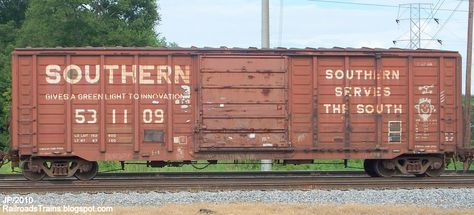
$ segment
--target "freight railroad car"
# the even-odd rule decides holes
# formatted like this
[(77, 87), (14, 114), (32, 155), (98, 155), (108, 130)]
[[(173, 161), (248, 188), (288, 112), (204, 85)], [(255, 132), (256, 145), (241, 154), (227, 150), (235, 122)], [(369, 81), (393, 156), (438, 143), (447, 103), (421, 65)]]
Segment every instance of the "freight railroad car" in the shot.
[(372, 49), (245, 49), (211, 48), (169, 49), (135, 48), (24, 48), (13, 52), (13, 92), (11, 160), (22, 168), (25, 178), (39, 180), (46, 176), (73, 176), (85, 180), (93, 178), (98, 170), (97, 161), (147, 161), (147, 165), (160, 167), (170, 164), (188, 164), (198, 160), (207, 160), (212, 163), (222, 160), (270, 159), (290, 163), (310, 163), (315, 159), (364, 159), (365, 171), (372, 176), (391, 176), (395, 174), (408, 174), (437, 176), (444, 170), (447, 158), (452, 157), (463, 142), (463, 127), (461, 97), (461, 61), (458, 52), (430, 50)]

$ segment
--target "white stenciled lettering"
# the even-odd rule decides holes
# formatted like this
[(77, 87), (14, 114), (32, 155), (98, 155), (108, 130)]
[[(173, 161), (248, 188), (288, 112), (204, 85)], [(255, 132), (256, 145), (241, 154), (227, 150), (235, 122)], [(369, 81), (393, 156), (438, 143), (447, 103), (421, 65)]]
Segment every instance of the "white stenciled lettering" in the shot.
[(166, 84), (171, 84), (170, 75), (171, 77), (171, 68), (170, 66), (162, 65), (157, 67), (157, 83), (160, 84), (161, 84), (164, 78)]
[(96, 65), (95, 67), (96, 67), (95, 71), (96, 71), (94, 79), (91, 79), (90, 71), (90, 67), (91, 66), (87, 65), (85, 67), (85, 78), (88, 83), (93, 84), (98, 82), (100, 77), (100, 65)]
[(174, 73), (175, 71), (174, 83), (176, 84), (180, 83), (179, 80), (182, 80), (183, 83), (188, 84), (190, 83), (189, 77), (190, 75), (190, 67), (188, 66), (184, 66), (184, 71), (182, 68), (183, 66), (176, 65), (175, 68)]
[(338, 97), (345, 95), (343, 93), (343, 88), (341, 87), (335, 87), (335, 96), (339, 96)]
[(161, 109), (157, 109), (153, 111), (150, 109), (145, 109), (143, 112), (143, 122), (147, 124), (154, 123), (163, 123), (164, 121), (164, 111)]
[(355, 70), (355, 72), (357, 76), (356, 76), (359, 81), (361, 79), (361, 75), (363, 72), (363, 70)]
[(382, 96), (382, 95), (387, 97), (391, 95), (391, 91), (390, 87), (336, 87), (334, 88), (335, 94), (335, 96), (368, 96), (366, 97), (373, 96)]
[(328, 69), (327, 71), (326, 69), (326, 79), (330, 80), (333, 79), (333, 70)]
[[(108, 77), (108, 84), (128, 84), (132, 83), (147, 84), (190, 84), (191, 67), (188, 65), (176, 65), (172, 67), (168, 65), (87, 65), (81, 66), (73, 64), (68, 65), (63, 69), (58, 65), (52, 64), (45, 67), (45, 79), (48, 84), (59, 84), (63, 81), (70, 84), (76, 84), (84, 79), (86, 83), (93, 84), (97, 84), (102, 77), (101, 71), (103, 71), (103, 76)], [(91, 71), (95, 66), (95, 72)]]
[(68, 65), (65, 69), (63, 75), (66, 82), (73, 84), (77, 83), (81, 80), (82, 76), (82, 72), (79, 66), (75, 65)]
[(371, 70), (364, 70), (364, 80), (370, 80), (374, 79), (373, 75), (373, 71)]
[(118, 70), (119, 68), (119, 66), (117, 65), (106, 65), (104, 66), (106, 71), (107, 69), (109, 72), (109, 84), (113, 84), (114, 82), (114, 70)]
[(153, 70), (154, 68), (154, 66), (152, 65), (140, 65), (139, 70), (140, 73), (139, 78), (140, 81), (138, 82), (141, 84), (154, 84), (154, 80), (148, 79), (151, 75), (148, 71), (147, 73), (146, 70)]
[[(334, 97), (345, 97), (338, 101), (344, 104), (322, 104), (325, 113), (338, 114), (345, 114), (354, 112), (357, 114), (401, 114), (403, 111), (403, 104), (384, 104), (383, 101), (390, 101), (386, 99), (378, 99), (381, 97), (390, 97), (392, 94), (391, 84), (392, 80), (396, 81), (400, 79), (400, 70), (382, 69), (341, 69), (329, 68), (325, 70), (325, 78), (328, 80), (344, 80), (342, 84), (331, 83), (334, 87)], [(360, 97), (375, 98), (369, 100), (353, 99), (350, 97)], [(420, 90), (424, 90), (423, 93), (427, 87), (420, 87)], [(377, 80), (391, 80), (381, 82)], [(354, 79), (359, 81), (349, 81)]]
[(359, 114), (371, 114), (375, 113), (380, 114), (384, 113), (389, 114), (401, 114), (402, 112), (402, 105), (400, 104), (381, 104), (377, 105), (367, 104), (357, 104), (356, 107), (356, 112)]
[(336, 79), (343, 79), (344, 77), (344, 72), (341, 70), (336, 70), (335, 75)]
[(327, 80), (337, 79), (338, 80), (346, 79), (349, 80), (357, 79), (358, 80), (377, 80), (381, 79), (386, 80), (399, 80), (400, 78), (400, 71), (398, 70), (368, 70), (354, 69), (356, 70), (350, 69), (345, 70), (337, 69), (335, 70), (331, 69), (327, 69), (325, 72), (325, 76)]
[(132, 79), (132, 83), (136, 83), (136, 65), (132, 65), (132, 71), (127, 71), (127, 67), (126, 65), (122, 65), (121, 68), (122, 72), (121, 74), (122, 84), (126, 84), (127, 82), (127, 77), (131, 77)]
[(123, 119), (125, 125), (126, 124), (128, 123), (128, 111), (126, 108), (124, 111), (124, 121)]
[(346, 113), (347, 109), (345, 104), (323, 104), (326, 113), (330, 113), (341, 114)]
[(46, 73), (47, 77), (46, 78), (46, 82), (52, 84), (56, 84), (60, 82), (61, 81), (61, 77), (60, 73), (59, 73), (61, 69), (59, 65), (48, 65), (46, 68)]
[(402, 105), (400, 104), (396, 105), (395, 104), (393, 110), (394, 108), (394, 113), (397, 114), (401, 114), (402, 112)]

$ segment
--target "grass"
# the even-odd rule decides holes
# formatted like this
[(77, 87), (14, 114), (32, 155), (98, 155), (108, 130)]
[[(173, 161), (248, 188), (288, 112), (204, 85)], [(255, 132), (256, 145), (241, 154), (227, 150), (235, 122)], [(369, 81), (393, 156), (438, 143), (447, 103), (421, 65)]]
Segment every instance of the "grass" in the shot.
[[(204, 169), (197, 169), (190, 165), (185, 165), (181, 167), (168, 167), (158, 168), (146, 167), (146, 165), (125, 165), (125, 172), (181, 172), (194, 171), (198, 172), (215, 171), (260, 171), (260, 165), (255, 163), (260, 161), (243, 161), (247, 164), (224, 164), (210, 165)], [(315, 164), (305, 164), (297, 165), (289, 164), (285, 165), (281, 164), (273, 164), (272, 170), (276, 171), (295, 170), (351, 170), (356, 171), (358, 170), (363, 171), (363, 160), (348, 160), (348, 167), (345, 168), (342, 160), (315, 160)], [(113, 172), (117, 171), (121, 168), (119, 162), (113, 162), (108, 161), (104, 162), (100, 162), (100, 171), (105, 172), (111, 171)], [(446, 168), (449, 170), (463, 170), (463, 162), (456, 162), (454, 166), (453, 162)], [(198, 164), (197, 167), (203, 167), (205, 164)], [(220, 162), (230, 163), (233, 161), (221, 161)], [(471, 165), (470, 170), (474, 170), (474, 165)]]
[[(193, 172), (191, 171), (200, 172), (208, 172), (231, 171), (259, 171), (260, 169), (259, 161), (247, 160), (249, 161), (239, 161), (244, 163), (242, 164), (228, 164), (234, 161), (218, 161), (226, 164), (209, 165), (206, 169), (197, 169), (190, 165), (184, 165), (180, 167), (168, 167), (159, 168), (147, 167), (143, 164), (127, 164), (124, 171), (121, 170), (120, 162), (108, 161), (103, 161), (99, 162), (99, 171), (102, 172)], [(289, 164), (285, 165), (281, 164), (272, 164), (272, 170), (276, 171), (295, 170), (351, 170), (356, 171), (358, 170), (363, 171), (363, 160), (348, 160), (348, 168), (344, 168), (343, 160), (315, 160), (315, 164), (305, 164), (297, 165)], [(19, 168), (15, 168), (15, 172), (12, 172), (10, 163), (3, 165), (0, 169), (0, 174), (5, 174), (18, 173), (20, 172)], [(447, 169), (452, 170), (462, 170), (464, 164), (460, 162), (456, 162), (455, 166), (452, 162)], [(205, 161), (200, 161), (200, 163), (194, 166), (201, 167), (205, 167)], [(474, 165), (469, 169), (474, 170)], [(136, 161), (139, 162), (144, 163), (144, 161)]]
[[(225, 215), (235, 215), (239, 214), (254, 215), (276, 214), (285, 215), (309, 215), (315, 214), (338, 215), (343, 214), (348, 215), (371, 214), (382, 214), (386, 215), (411, 214), (415, 215), (420, 214), (443, 215), (474, 214), (474, 209), (450, 209), (426, 207), (415, 205), (388, 205), (348, 204), (288, 204), (262, 203), (225, 203), (221, 204), (207, 203), (181, 204), (169, 204), (153, 206), (139, 207), (124, 207), (120, 206), (112, 207), (113, 212), (91, 213), (89, 214), (111, 214), (124, 215), (128, 214), (143, 215), (153, 214), (168, 215), (186, 215), (191, 214), (195, 215), (202, 214)], [(49, 213), (36, 212), (35, 215), (47, 214)], [(53, 213), (57, 215), (66, 213)], [(7, 214), (4, 212), (0, 212), (0, 214)]]
[[(210, 165), (204, 169), (197, 169), (190, 165), (184, 165), (180, 167), (168, 167), (158, 168), (148, 167), (143, 164), (129, 164), (125, 165), (125, 172), (180, 172), (199, 171), (203, 172), (208, 171), (259, 171), (260, 169), (259, 161), (254, 161), (250, 160), (244, 161), (239, 161), (243, 164), (229, 164), (234, 162), (230, 160), (226, 161), (218, 161), (225, 164)], [(348, 168), (344, 168), (343, 161), (341, 160), (315, 160), (316, 164), (305, 164), (297, 165), (289, 164), (285, 165), (281, 164), (273, 164), (272, 170), (348, 170), (363, 170), (362, 160), (348, 160)], [(121, 167), (119, 162), (111, 161), (99, 161), (99, 172), (122, 172)], [(10, 163), (3, 165), (0, 169), (0, 174), (5, 174), (12, 173)], [(199, 161), (199, 164), (194, 165), (198, 167), (205, 167), (205, 161)], [(19, 168), (15, 168), (16, 173), (20, 172)], [(137, 161), (135, 162), (146, 163), (143, 161)]]
[[(232, 160), (223, 161), (219, 161), (219, 164), (215, 165), (210, 165), (203, 169), (199, 169), (195, 168), (191, 165), (186, 165), (175, 167), (168, 166), (160, 168), (147, 167), (144, 161), (137, 161), (133, 163), (144, 163), (142, 164), (126, 164), (124, 172), (189, 172), (194, 171), (199, 172), (214, 171), (212, 172), (227, 171), (259, 171), (260, 167), (259, 160), (255, 160), (239, 161), (239, 164), (233, 164)], [(358, 170), (363, 171), (363, 160), (348, 160), (347, 169), (344, 165), (343, 160), (315, 160), (313, 164), (302, 164), (298, 165), (288, 164), (282, 164), (274, 163), (272, 166), (272, 170), (276, 171), (295, 170), (351, 170), (355, 171)], [(122, 172), (120, 163), (116, 161), (99, 161), (99, 172)], [(0, 167), (0, 174), (8, 174), (21, 172), (19, 168), (15, 168), (12, 173), (10, 162)], [(463, 170), (463, 162), (457, 162), (455, 163), (451, 162), (446, 169), (451, 170)], [(206, 166), (206, 161), (200, 161), (195, 166), (199, 168)], [(470, 170), (474, 170), (474, 164), (470, 166)]]
[[(125, 172), (145, 172), (168, 171), (172, 172), (197, 171), (260, 171), (260, 165), (255, 161), (247, 160), (249, 161), (240, 161), (244, 164), (228, 164), (234, 161), (218, 161), (226, 164), (209, 165), (207, 168), (201, 170), (197, 169), (190, 165), (184, 165), (180, 167), (170, 167), (156, 168), (146, 167), (146, 165), (125, 165)], [(316, 164), (307, 164), (297, 165), (289, 164), (285, 165), (281, 164), (274, 164), (272, 167), (273, 170), (342, 170), (363, 170), (362, 160), (352, 160), (348, 161), (348, 169), (344, 168), (343, 161), (341, 160), (316, 160)], [(112, 171), (121, 169), (119, 162), (104, 161), (106, 162), (100, 162), (100, 171)], [(200, 161), (200, 164), (194, 165), (198, 167), (205, 167), (204, 161)]]

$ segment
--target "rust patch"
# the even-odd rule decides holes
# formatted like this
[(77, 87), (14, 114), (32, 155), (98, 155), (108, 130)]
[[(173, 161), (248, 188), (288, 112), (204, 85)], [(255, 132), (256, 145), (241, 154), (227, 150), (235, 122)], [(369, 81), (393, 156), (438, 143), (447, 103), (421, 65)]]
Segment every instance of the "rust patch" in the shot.
[(262, 89), (262, 93), (264, 96), (268, 96), (271, 90), (269, 89)]
[(250, 79), (252, 79), (256, 76), (250, 75), (248, 75), (249, 80)]

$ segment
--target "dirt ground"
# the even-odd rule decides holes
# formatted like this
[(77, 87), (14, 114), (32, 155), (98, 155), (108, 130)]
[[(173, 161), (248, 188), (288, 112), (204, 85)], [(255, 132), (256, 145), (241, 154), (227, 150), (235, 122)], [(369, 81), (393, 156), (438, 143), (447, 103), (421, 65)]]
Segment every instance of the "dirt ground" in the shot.
[[(306, 204), (276, 204), (254, 203), (214, 204), (167, 204), (162, 206), (148, 207), (113, 207), (113, 212), (91, 213), (95, 215), (113, 214), (126, 215), (130, 214), (139, 215), (146, 215), (150, 214), (157, 215), (180, 215), (184, 214), (201, 215), (266, 215), (270, 214), (293, 215), (320, 214), (337, 215), (348, 214), (346, 215), (372, 214), (383, 215), (416, 214), (448, 215), (469, 214), (474, 214), (474, 209), (443, 209), (401, 205), (373, 205), (351, 204), (338, 205), (336, 204), (314, 205)], [(28, 213), (37, 215), (42, 214), (91, 214), (89, 213), (40, 213)], [(25, 214), (23, 213), (8, 213), (2, 212), (1, 214)]]

